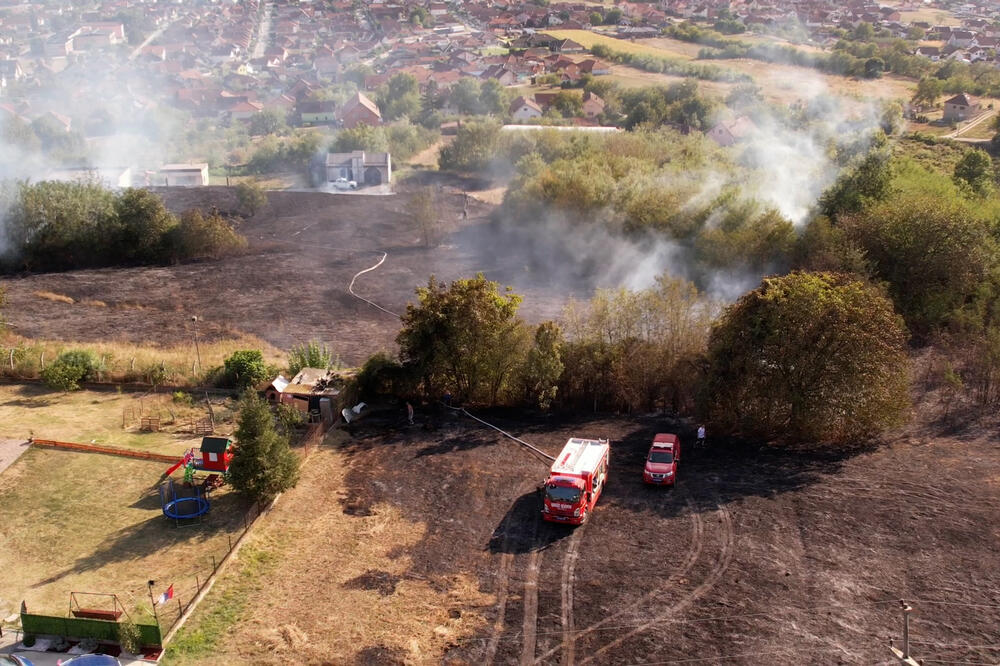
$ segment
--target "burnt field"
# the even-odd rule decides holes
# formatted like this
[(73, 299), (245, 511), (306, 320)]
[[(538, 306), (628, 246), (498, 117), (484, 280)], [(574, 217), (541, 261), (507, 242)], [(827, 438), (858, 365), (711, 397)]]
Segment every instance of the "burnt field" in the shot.
[[(170, 266), (88, 270), (2, 278), (10, 303), (4, 314), (15, 331), (26, 337), (75, 341), (114, 340), (143, 343), (186, 344), (192, 339), (190, 316), (199, 315), (202, 339), (222, 339), (248, 332), (282, 349), (312, 339), (326, 341), (345, 363), (359, 363), (373, 352), (392, 348), (399, 321), (347, 293), (353, 275), (376, 264), (386, 251), (386, 261), (378, 268), (359, 277), (354, 291), (391, 311), (401, 314), (417, 286), (425, 285), (431, 273), (446, 281), (479, 273), (513, 286), (525, 297), (522, 314), (532, 320), (557, 316), (570, 293), (587, 297), (593, 282), (573, 274), (557, 283), (549, 278), (543, 259), (526, 257), (522, 248), (534, 245), (531, 236), (498, 230), (488, 219), (493, 207), (465, 195), (460, 183), (435, 186), (435, 202), (442, 238), (440, 243), (427, 248), (409, 209), (410, 193), (376, 196), (307, 192), (271, 192), (268, 206), (239, 227), (250, 243), (246, 254), (221, 260)], [(160, 190), (169, 208), (178, 212), (194, 207), (229, 211), (237, 209), (234, 193), (226, 187)], [(77, 301), (70, 303), (39, 297), (39, 292), (67, 296)], [(550, 248), (535, 257), (550, 257)]]
[(654, 432), (676, 430), (689, 445), (694, 435), (685, 425), (655, 418), (534, 418), (493, 413), (487, 418), (554, 455), (570, 435), (612, 439), (610, 479), (590, 521), (578, 529), (542, 522), (538, 487), (550, 464), (501, 436), (456, 415), (418, 413), (418, 426), (374, 422), (355, 424), (354, 437), (343, 451), (349, 461), (343, 511), (356, 516), (387, 502), (409, 519), (427, 524), (426, 536), (406, 551), (414, 578), (432, 580), (470, 572), (496, 601), (486, 612), (484, 631), (453, 643), (444, 655), (447, 663), (588, 663), (891, 664), (888, 639), (902, 635), (898, 598), (912, 602), (911, 638), (916, 656), (953, 662), (996, 663), (1000, 656), (1000, 474), (1000, 450), (991, 436), (969, 441), (927, 440), (908, 433), (884, 444), (834, 452), (716, 444), (701, 454), (686, 450), (676, 489), (648, 488), (641, 483), (642, 461)]

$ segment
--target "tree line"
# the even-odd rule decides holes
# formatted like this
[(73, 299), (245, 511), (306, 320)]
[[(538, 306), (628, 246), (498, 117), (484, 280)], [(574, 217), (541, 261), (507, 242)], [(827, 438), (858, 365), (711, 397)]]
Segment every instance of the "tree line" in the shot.
[(795, 272), (769, 279), (725, 310), (705, 297), (690, 283), (663, 275), (646, 290), (600, 290), (590, 301), (570, 303), (560, 324), (551, 321), (531, 326), (516, 316), (521, 297), (480, 275), (445, 285), (431, 279), (403, 314), (397, 358), (381, 352), (367, 361), (356, 378), (359, 398), (370, 400), (386, 394), (436, 401), (448, 396), (459, 403), (482, 405), (524, 405), (544, 409), (639, 411), (663, 409), (680, 414), (701, 414), (720, 431), (769, 438), (806, 437), (822, 441), (842, 441), (902, 422), (908, 403), (906, 328), (882, 289), (856, 276), (824, 272)]
[(43, 181), (38, 183), (7, 183), (0, 194), (5, 211), (6, 249), (0, 260), (0, 268), (5, 271), (44, 271), (113, 266), (163, 264), (198, 259), (214, 259), (242, 251), (246, 246), (246, 240), (236, 229), (233, 222), (215, 211), (205, 212), (194, 209), (177, 216), (168, 211), (160, 197), (145, 189), (130, 189), (114, 192), (96, 183)]

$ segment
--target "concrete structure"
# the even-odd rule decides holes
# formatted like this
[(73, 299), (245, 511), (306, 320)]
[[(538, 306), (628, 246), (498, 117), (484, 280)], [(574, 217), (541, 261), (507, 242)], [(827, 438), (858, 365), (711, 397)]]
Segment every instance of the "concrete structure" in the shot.
[(52, 170), (46, 176), (46, 180), (69, 182), (96, 182), (105, 187), (113, 189), (132, 187), (132, 172), (130, 167), (68, 167)]
[(159, 169), (160, 184), (167, 186), (189, 187), (198, 186), (207, 186), (209, 182), (208, 163), (191, 163), (189, 164), (170, 164), (164, 165)]
[(328, 153), (326, 160), (327, 181), (332, 183), (342, 178), (355, 182), (359, 185), (376, 185), (389, 184), (391, 180), (391, 162), (390, 153), (371, 153), (364, 151), (354, 151), (350, 153)]

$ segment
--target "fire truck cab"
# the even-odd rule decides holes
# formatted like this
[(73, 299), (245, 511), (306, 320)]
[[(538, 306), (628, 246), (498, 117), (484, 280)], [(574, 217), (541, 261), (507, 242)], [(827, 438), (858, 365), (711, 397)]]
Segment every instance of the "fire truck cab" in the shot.
[(570, 438), (552, 465), (549, 477), (545, 482), (542, 512), (544, 520), (575, 525), (585, 522), (601, 494), (607, 478), (610, 448), (607, 440), (597, 440)]

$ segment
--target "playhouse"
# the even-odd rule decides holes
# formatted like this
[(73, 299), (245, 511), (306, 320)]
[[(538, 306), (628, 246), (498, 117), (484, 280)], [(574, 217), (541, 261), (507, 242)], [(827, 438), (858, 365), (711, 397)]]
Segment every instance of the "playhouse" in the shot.
[(208, 471), (227, 472), (233, 456), (232, 450), (233, 446), (232, 440), (225, 437), (207, 436), (202, 439), (200, 448), (201, 462), (195, 466), (200, 469)]

